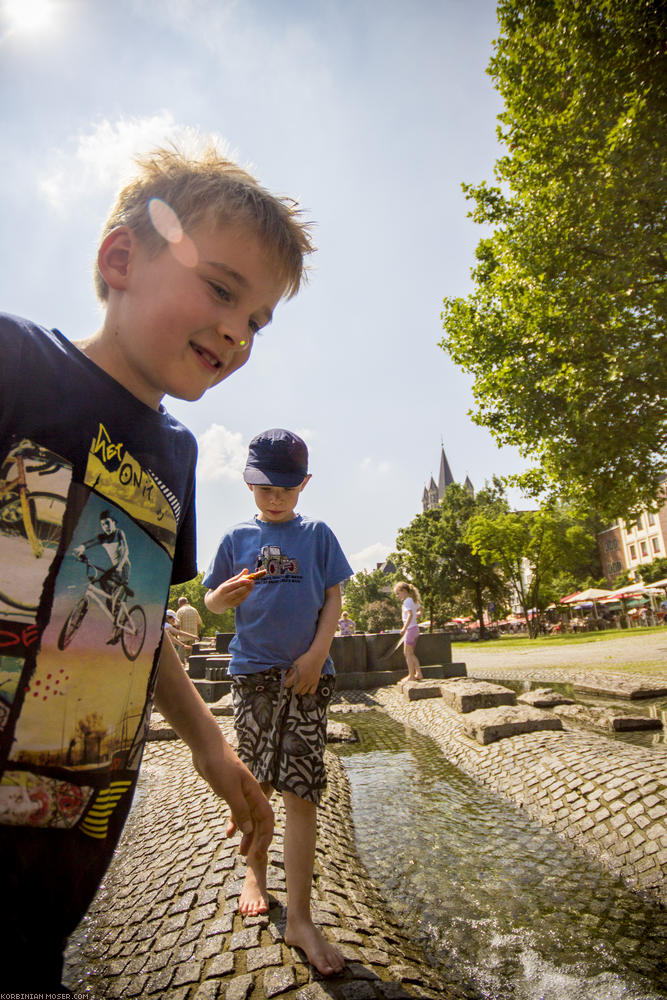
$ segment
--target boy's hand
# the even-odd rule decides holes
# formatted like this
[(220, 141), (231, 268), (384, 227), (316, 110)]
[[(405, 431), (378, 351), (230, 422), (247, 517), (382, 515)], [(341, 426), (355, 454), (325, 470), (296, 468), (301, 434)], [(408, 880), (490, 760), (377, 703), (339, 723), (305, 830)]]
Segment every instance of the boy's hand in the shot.
[(266, 574), (266, 570), (261, 570), (251, 573), (245, 567), (240, 573), (222, 583), (214, 590), (209, 590), (205, 596), (205, 604), (213, 613), (221, 613), (226, 610), (237, 607), (248, 597), (252, 590), (256, 579)]
[(300, 695), (316, 693), (324, 661), (318, 656), (308, 651), (295, 660), (293, 666), (288, 669), (285, 679), (285, 687), (294, 687), (296, 694)]
[(193, 763), (197, 771), (218, 795), (226, 800), (230, 808), (234, 825), (244, 833), (238, 850), (244, 856), (252, 849), (253, 856), (261, 859), (265, 857), (273, 835), (274, 819), (273, 811), (257, 780), (225, 740), (222, 751), (210, 757), (193, 752)]

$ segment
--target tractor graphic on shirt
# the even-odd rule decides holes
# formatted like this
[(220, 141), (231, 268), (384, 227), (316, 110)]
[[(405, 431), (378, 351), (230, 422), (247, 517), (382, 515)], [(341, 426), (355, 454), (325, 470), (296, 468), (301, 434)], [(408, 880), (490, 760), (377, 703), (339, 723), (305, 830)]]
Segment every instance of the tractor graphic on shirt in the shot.
[(257, 559), (255, 570), (266, 569), (268, 576), (274, 576), (288, 574), (296, 574), (299, 570), (298, 564), (296, 560), (283, 554), (279, 546), (273, 545), (264, 545), (261, 549)]

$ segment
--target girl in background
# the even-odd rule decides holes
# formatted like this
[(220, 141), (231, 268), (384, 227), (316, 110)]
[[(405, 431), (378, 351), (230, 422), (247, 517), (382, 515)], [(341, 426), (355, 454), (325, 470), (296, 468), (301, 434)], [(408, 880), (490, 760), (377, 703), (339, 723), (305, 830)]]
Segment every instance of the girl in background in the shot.
[(404, 636), (404, 654), (408, 669), (408, 676), (403, 680), (412, 681), (423, 680), (420, 664), (415, 652), (415, 647), (419, 633), (417, 620), (418, 614), (421, 609), (419, 593), (416, 587), (404, 581), (398, 581), (393, 588), (394, 592), (402, 603), (402, 616), (403, 626), (400, 634)]

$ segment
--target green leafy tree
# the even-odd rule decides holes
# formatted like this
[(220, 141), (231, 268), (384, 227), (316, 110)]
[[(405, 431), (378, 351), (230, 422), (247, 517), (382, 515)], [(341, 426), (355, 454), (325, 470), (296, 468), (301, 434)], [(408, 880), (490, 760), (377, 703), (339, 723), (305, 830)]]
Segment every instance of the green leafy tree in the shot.
[(388, 602), (394, 609), (394, 623), (400, 620), (400, 604), (394, 596), (391, 589), (394, 577), (390, 574), (386, 574), (380, 568), (371, 572), (362, 571), (354, 575), (346, 584), (343, 597), (343, 608), (355, 622), (356, 631), (372, 632), (368, 617), (368, 608), (376, 602)]
[(619, 590), (623, 587), (634, 584), (636, 582), (633, 575), (626, 568), (614, 578), (612, 585), (612, 590)]
[(641, 566), (639, 570), (642, 580), (646, 583), (650, 583), (665, 579), (667, 579), (667, 558), (662, 557), (653, 560), (650, 564), (645, 564)]
[(489, 428), (500, 443), (517, 446), (536, 466), (518, 480), (536, 497), (542, 489), (613, 519), (654, 500), (667, 466), (667, 356), (664, 349), (666, 258), (664, 248), (666, 209), (667, 76), (664, 5), (658, 0), (499, 0), (500, 35), (488, 70), (505, 103), (498, 132), (508, 151), (495, 163), (496, 184), (463, 185), (474, 206), (471, 217), (491, 231), (477, 246), (471, 296), (444, 300), (442, 348), (474, 378), (475, 421)]
[(397, 607), (397, 602), (386, 599), (373, 602), (365, 606), (364, 611), (367, 627), (367, 631), (371, 633), (377, 633), (398, 627), (401, 623), (400, 607)]
[(550, 585), (558, 573), (573, 560), (581, 560), (590, 543), (579, 525), (570, 523), (568, 516), (561, 511), (546, 508), (541, 510), (492, 512), (476, 514), (469, 522), (466, 539), (474, 551), (484, 559), (498, 564), (506, 581), (510, 584), (528, 621), (530, 634), (536, 635), (539, 627), (536, 617), (531, 620), (529, 613), (533, 608), (542, 611), (555, 596)]
[(476, 512), (492, 510), (498, 511), (508, 509), (499, 481), (495, 479), (494, 484), (472, 496), (459, 483), (448, 486), (438, 507), (417, 516), (397, 537), (398, 561), (417, 586), (432, 623), (442, 624), (450, 616), (453, 609), (472, 609), (480, 625), (480, 635), (485, 635), (484, 612), (489, 603), (502, 603), (506, 595), (506, 586), (496, 566), (475, 553), (465, 538), (468, 523)]
[(235, 632), (234, 610), (230, 609), (220, 615), (212, 613), (205, 605), (204, 598), (207, 589), (202, 582), (204, 573), (200, 572), (195, 578), (182, 584), (178, 584), (170, 588), (169, 597), (169, 605), (173, 610), (177, 610), (179, 597), (186, 596), (189, 602), (199, 613), (203, 624), (201, 636), (213, 636), (216, 631), (223, 632)]

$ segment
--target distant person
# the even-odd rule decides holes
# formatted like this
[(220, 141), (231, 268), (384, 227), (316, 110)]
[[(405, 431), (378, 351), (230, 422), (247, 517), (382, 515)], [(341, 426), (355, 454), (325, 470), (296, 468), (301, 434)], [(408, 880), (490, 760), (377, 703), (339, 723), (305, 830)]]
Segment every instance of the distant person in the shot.
[[(310, 905), (317, 830), (317, 806), (327, 782), (324, 760), (327, 709), (335, 688), (334, 669), (329, 651), (341, 612), (340, 583), (353, 573), (332, 530), (323, 522), (294, 513), (299, 497), (309, 480), (307, 446), (299, 436), (283, 429), (270, 429), (251, 440), (244, 476), (260, 514), (227, 530), (204, 578), (206, 606), (216, 614), (235, 607), (236, 633), (229, 645), (234, 717), (239, 753), (269, 796), (275, 788), (282, 794), (285, 810), (284, 854), (287, 886), (287, 916), (284, 941), (303, 950), (312, 965), (325, 976), (340, 972), (346, 963), (340, 950), (326, 939), (312, 920)], [(258, 858), (250, 851), (247, 858), (247, 871), (238, 909), (246, 917), (268, 912), (267, 855)], [(263, 576), (256, 580), (249, 577), (249, 567)]]
[[(176, 613), (176, 624), (178, 629), (191, 636), (191, 641), (194, 642), (199, 640), (203, 623), (200, 615), (196, 608), (190, 604), (187, 596), (183, 595), (178, 599), (178, 609)], [(185, 665), (192, 650), (191, 644), (188, 648), (183, 644), (177, 647), (178, 656)]]
[(355, 631), (355, 623), (349, 616), (347, 611), (343, 611), (338, 622), (338, 629), (341, 636), (346, 636), (353, 635)]
[(178, 654), (182, 661), (187, 664), (187, 660), (192, 650), (192, 643), (197, 637), (186, 632), (178, 628), (176, 621), (176, 613), (172, 610), (167, 610), (165, 616), (164, 631), (168, 635)]
[(393, 586), (393, 591), (402, 603), (402, 616), (403, 626), (400, 634), (405, 637), (403, 642), (404, 654), (408, 669), (408, 674), (404, 681), (415, 681), (424, 680), (420, 664), (415, 652), (415, 648), (419, 634), (419, 627), (417, 621), (421, 608), (419, 593), (416, 587), (404, 581), (399, 581)]
[(177, 627), (189, 633), (198, 639), (200, 636), (203, 623), (200, 615), (196, 608), (191, 605), (187, 597), (183, 595), (178, 600), (178, 609), (175, 616)]

